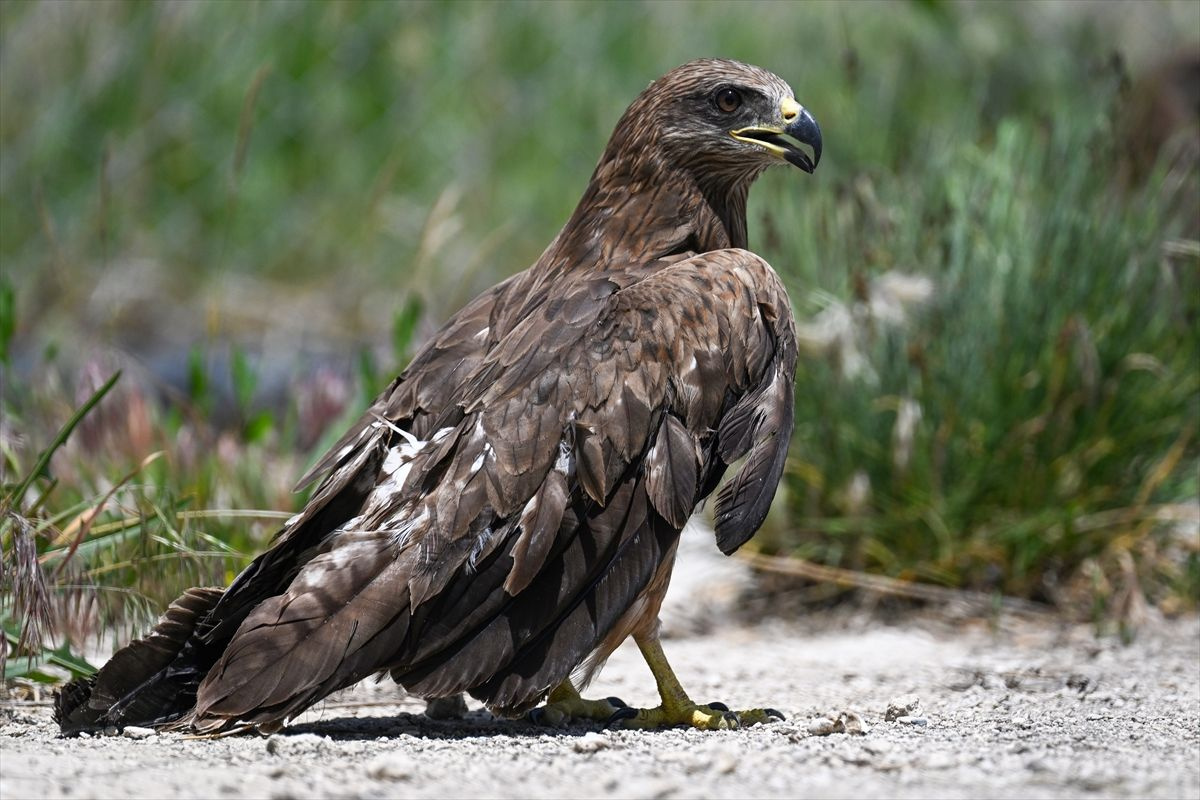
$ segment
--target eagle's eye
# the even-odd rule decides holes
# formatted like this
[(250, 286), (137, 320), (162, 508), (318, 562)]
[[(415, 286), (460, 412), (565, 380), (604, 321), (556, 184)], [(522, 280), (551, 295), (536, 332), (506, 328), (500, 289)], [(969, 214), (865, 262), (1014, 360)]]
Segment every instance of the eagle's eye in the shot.
[(715, 98), (717, 107), (724, 113), (731, 113), (737, 110), (742, 104), (742, 99), (741, 95), (736, 89), (730, 88), (725, 88), (718, 91)]

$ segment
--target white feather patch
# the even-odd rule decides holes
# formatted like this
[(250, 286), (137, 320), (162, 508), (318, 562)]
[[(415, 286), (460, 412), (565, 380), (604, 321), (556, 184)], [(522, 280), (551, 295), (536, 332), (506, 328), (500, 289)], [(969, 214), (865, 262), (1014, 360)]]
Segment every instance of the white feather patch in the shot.
[(389, 534), (396, 547), (404, 547), (415, 533), (423, 529), (430, 516), (427, 506), (421, 505), (419, 514), (407, 517), (398, 525), (389, 530)]
[(479, 535), (474, 544), (467, 560), (467, 568), (473, 571), (477, 560), (494, 535), (493, 527), (489, 525)]
[(572, 464), (572, 449), (566, 441), (560, 441), (556, 460), (554, 468), (565, 476), (570, 477)]

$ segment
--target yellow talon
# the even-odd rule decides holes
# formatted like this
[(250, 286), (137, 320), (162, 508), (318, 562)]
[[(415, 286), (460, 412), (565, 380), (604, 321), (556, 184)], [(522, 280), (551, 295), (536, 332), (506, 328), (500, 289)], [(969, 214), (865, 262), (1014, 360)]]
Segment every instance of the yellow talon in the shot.
[(608, 698), (604, 700), (587, 700), (582, 698), (568, 678), (551, 691), (544, 706), (535, 709), (529, 713), (530, 720), (536, 724), (552, 727), (564, 727), (572, 720), (587, 720), (607, 722), (621, 709), (625, 708), (625, 704), (617, 698)]
[(652, 709), (630, 710), (628, 714), (618, 718), (622, 727), (633, 729), (651, 729), (685, 725), (705, 730), (734, 729), (740, 727), (740, 722), (735, 713), (689, 703), (687, 705), (668, 708), (661, 705)]
[(698, 705), (689, 699), (671, 668), (656, 637), (634, 637), (656, 681), (663, 702), (655, 708), (638, 710), (629, 708), (617, 710), (610, 721), (619, 722), (623, 727), (640, 729), (670, 727), (683, 725), (705, 730), (733, 729), (783, 719), (783, 714), (773, 709), (753, 709), (742, 711), (732, 711), (720, 704)]

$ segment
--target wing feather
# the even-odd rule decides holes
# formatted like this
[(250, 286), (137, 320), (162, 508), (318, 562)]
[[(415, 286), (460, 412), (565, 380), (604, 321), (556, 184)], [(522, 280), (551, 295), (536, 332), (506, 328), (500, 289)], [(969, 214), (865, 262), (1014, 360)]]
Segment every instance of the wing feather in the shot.
[(607, 494), (607, 476), (600, 435), (585, 425), (575, 425), (575, 446), (574, 453), (577, 477), (582, 488), (592, 500), (601, 505), (606, 504)]
[(744, 445), (748, 445), (749, 456), (734, 477), (722, 487), (717, 497), (715, 531), (718, 548), (727, 555), (735, 551), (756, 532), (767, 515), (785, 464), (793, 423), (793, 385), (790, 376), (780, 369), (759, 399), (759, 403), (733, 428), (739, 434), (737, 446), (728, 453), (736, 458), (745, 453)]
[(535, 496), (528, 503), (521, 516), (518, 526), (521, 531), (513, 547), (513, 564), (503, 587), (507, 593), (515, 596), (529, 586), (544, 564), (558, 534), (569, 498), (566, 476), (556, 470), (551, 470)]
[(338, 679), (351, 674), (361, 678), (378, 668), (378, 663), (363, 663), (363, 646), (393, 621), (404, 620), (408, 604), (406, 569), (410, 567), (406, 560), (395, 558), (395, 546), (387, 532), (342, 532), (327, 550), (309, 561), (284, 594), (264, 601), (245, 619), (230, 645), (199, 687), (193, 723), (198, 730), (214, 729), (233, 719), (256, 720), (261, 709), (269, 709), (273, 718), (283, 709), (298, 711), (310, 696), (340, 688)]
[(698, 456), (697, 443), (691, 434), (679, 419), (671, 414), (664, 414), (655, 441), (646, 456), (646, 481), (650, 500), (656, 509), (669, 523), (677, 528), (682, 528), (691, 514), (696, 502)]

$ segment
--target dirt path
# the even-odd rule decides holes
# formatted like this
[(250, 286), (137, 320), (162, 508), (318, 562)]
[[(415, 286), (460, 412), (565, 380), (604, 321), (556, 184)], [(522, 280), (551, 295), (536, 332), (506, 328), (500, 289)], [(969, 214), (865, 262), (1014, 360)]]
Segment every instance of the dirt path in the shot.
[[(979, 623), (957, 626), (918, 620), (892, 626), (853, 615), (821, 616), (793, 625), (774, 622), (670, 639), (665, 645), (682, 679), (698, 700), (723, 700), (733, 707), (775, 704), (789, 721), (741, 731), (603, 731), (587, 726), (549, 732), (520, 721), (495, 721), (478, 709), (459, 721), (432, 721), (421, 715), (422, 703), (402, 697), (390, 686), (370, 684), (342, 693), (276, 736), (192, 742), (174, 735), (57, 740), (47, 707), (10, 706), (0, 711), (0, 798), (30, 797), (431, 797), (1164, 797), (1200, 797), (1200, 619), (1168, 623), (1144, 632), (1132, 646), (1094, 638), (1089, 630), (1010, 621), (997, 633)], [(634, 647), (620, 649), (593, 686), (591, 696), (619, 695), (631, 703), (653, 703), (653, 684)], [(869, 728), (865, 734), (817, 735), (813, 719), (857, 713)], [(884, 722), (889, 702), (906, 693), (920, 698), (919, 720)]]

